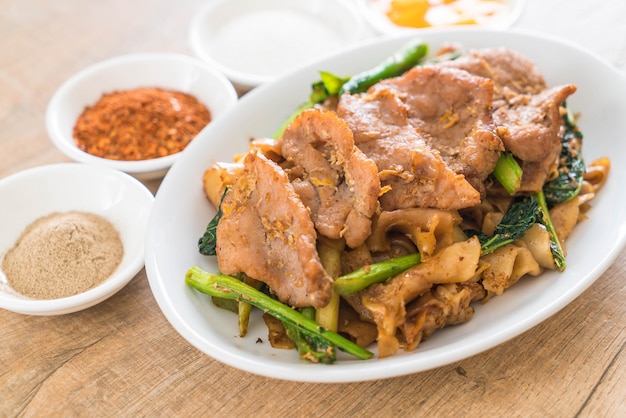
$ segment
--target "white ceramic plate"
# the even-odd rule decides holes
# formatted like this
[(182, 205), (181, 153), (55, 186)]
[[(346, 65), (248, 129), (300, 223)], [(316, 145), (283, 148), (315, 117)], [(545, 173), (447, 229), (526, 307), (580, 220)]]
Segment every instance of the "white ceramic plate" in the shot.
[[(388, 0), (358, 0), (359, 5), (367, 23), (371, 26), (373, 30), (380, 34), (396, 34), (422, 31), (422, 28), (414, 28), (398, 26), (391, 21), (386, 15), (388, 4)], [(490, 29), (503, 29), (512, 25), (519, 17), (523, 9), (525, 0), (507, 0), (503, 2), (501, 11), (491, 19), (479, 23), (479, 27)]]
[(582, 113), (578, 123), (585, 135), (584, 156), (588, 162), (602, 156), (611, 156), (613, 168), (607, 184), (593, 203), (588, 219), (578, 226), (568, 242), (568, 269), (562, 273), (548, 272), (537, 278), (525, 278), (504, 294), (476, 308), (476, 314), (469, 323), (438, 331), (413, 352), (401, 352), (390, 358), (361, 361), (342, 356), (336, 364), (329, 366), (310, 364), (298, 359), (296, 352), (272, 349), (267, 341), (267, 332), (259, 316), (253, 318), (249, 335), (244, 338), (237, 337), (236, 315), (213, 307), (208, 298), (184, 285), (184, 274), (190, 266), (197, 265), (208, 271), (218, 271), (214, 258), (201, 256), (197, 250), (197, 241), (215, 212), (202, 193), (201, 180), (204, 170), (216, 161), (231, 161), (233, 154), (246, 151), (250, 136), (271, 136), (287, 117), (308, 96), (310, 83), (318, 78), (318, 70), (327, 70), (340, 75), (348, 75), (373, 66), (406, 42), (407, 38), (381, 39), (317, 63), (252, 91), (219, 121), (207, 128), (174, 165), (159, 189), (149, 223), (146, 245), (146, 268), (153, 293), (164, 314), (177, 331), (193, 345), (210, 356), (234, 367), (270, 377), (299, 381), (340, 382), (380, 379), (422, 371), (444, 365), (480, 353), (520, 334), (548, 318), (572, 301), (593, 283), (612, 263), (624, 245), (626, 233), (626, 205), (620, 185), (626, 183), (626, 142), (621, 140), (626, 128), (626, 78), (614, 68), (593, 54), (567, 42), (534, 34), (511, 31), (471, 30), (429, 30), (420, 34), (434, 49), (448, 41), (461, 42), (468, 47), (486, 47), (505, 46), (521, 52), (534, 60), (542, 70), (549, 84), (575, 83), (579, 90), (568, 102), (574, 111)]

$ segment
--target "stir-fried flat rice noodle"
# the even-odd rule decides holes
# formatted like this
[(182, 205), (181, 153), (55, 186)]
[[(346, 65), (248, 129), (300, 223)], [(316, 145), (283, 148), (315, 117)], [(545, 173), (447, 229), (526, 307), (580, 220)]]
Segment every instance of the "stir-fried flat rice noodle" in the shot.
[[(534, 203), (529, 227), (497, 248), (488, 249), (485, 243), (490, 237), (509, 238), (502, 226), (509, 210), (518, 209), (532, 198), (542, 202), (544, 185), (556, 178), (564, 162), (564, 150), (574, 152), (579, 159), (582, 139), (572, 121), (566, 121), (566, 99), (577, 91), (575, 85), (548, 86), (534, 62), (516, 52), (502, 47), (463, 51), (447, 48), (440, 53), (461, 52), (457, 59), (438, 59), (418, 65), (403, 74), (378, 82), (363, 92), (342, 94), (303, 111), (288, 125), (279, 138), (255, 138), (242, 154), (206, 169), (203, 186), (208, 198), (222, 212), (216, 231), (216, 257), (221, 274), (244, 275), (265, 285), (266, 293), (297, 310), (315, 308), (318, 314), (332, 312), (333, 319), (319, 319), (321, 325), (364, 347), (377, 342), (379, 357), (391, 356), (400, 350), (413, 351), (437, 329), (471, 320), (475, 304), (500, 295), (519, 280), (564, 268), (555, 257), (555, 248), (566, 254), (565, 240), (577, 224), (584, 220), (591, 200), (606, 181), (611, 163), (605, 157), (587, 165), (573, 195), (562, 202), (551, 202), (546, 214)], [(410, 254), (418, 254), (420, 262), (381, 281), (355, 291), (339, 293), (337, 277)], [(517, 189), (509, 194), (493, 176), (494, 170), (503, 154), (511, 155), (523, 173)], [(276, 346), (293, 347), (279, 321), (269, 321)], [(575, 134), (567, 149), (563, 144), (567, 129)]]

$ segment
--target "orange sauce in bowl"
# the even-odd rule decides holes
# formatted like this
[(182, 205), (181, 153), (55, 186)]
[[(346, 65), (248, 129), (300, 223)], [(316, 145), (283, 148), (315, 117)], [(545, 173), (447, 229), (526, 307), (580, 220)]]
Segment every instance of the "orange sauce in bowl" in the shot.
[(488, 23), (506, 10), (505, 0), (387, 0), (386, 15), (392, 23), (398, 26), (413, 28), (421, 28), (437, 26), (464, 25), (475, 25)]

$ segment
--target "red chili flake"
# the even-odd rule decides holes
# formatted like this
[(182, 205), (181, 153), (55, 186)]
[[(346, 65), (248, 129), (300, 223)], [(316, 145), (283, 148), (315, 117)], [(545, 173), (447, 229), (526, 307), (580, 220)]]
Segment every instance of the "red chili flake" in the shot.
[(146, 160), (165, 156), (182, 151), (190, 142), (211, 120), (210, 111), (191, 94), (159, 88), (138, 88), (133, 90), (117, 91), (105, 94), (92, 106), (86, 107), (77, 120), (74, 130), (74, 139), (79, 148), (93, 155), (114, 160)]

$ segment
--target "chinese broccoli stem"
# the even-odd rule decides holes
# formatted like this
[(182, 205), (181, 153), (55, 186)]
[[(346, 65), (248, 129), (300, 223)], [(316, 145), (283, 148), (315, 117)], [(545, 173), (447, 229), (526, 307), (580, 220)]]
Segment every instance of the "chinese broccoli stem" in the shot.
[(428, 45), (419, 39), (414, 39), (401, 47), (400, 49), (376, 66), (371, 69), (352, 76), (347, 82), (343, 84), (339, 92), (339, 96), (346, 92), (355, 93), (363, 92), (373, 85), (384, 79), (399, 76), (415, 66), (425, 57), (428, 52)]
[(238, 301), (238, 315), (239, 337), (245, 337), (247, 334), (249, 322), (250, 314), (252, 306), (248, 302)]
[[(344, 247), (344, 244), (339, 244), (339, 240), (322, 239), (318, 239), (318, 243), (317, 247), (319, 256), (323, 266), (326, 271), (332, 278), (338, 278), (341, 274), (341, 253)], [(318, 323), (325, 328), (335, 332), (337, 331), (338, 325), (340, 296), (333, 288), (330, 301), (326, 306), (317, 309), (315, 313), (315, 318)]]
[(236, 314), (238, 314), (239, 304), (236, 300), (226, 299), (219, 297), (214, 297), (214, 296), (211, 298), (213, 303), (218, 307), (222, 309), (228, 310)]
[(329, 303), (325, 306), (321, 308), (315, 309), (315, 319), (319, 324), (325, 328), (330, 330), (336, 332), (338, 328), (339, 312), (340, 299), (340, 295), (333, 289)]
[[(237, 302), (237, 311), (238, 317), (239, 333), (240, 337), (246, 337), (248, 329), (249, 321), (252, 305), (245, 301), (241, 300)], [(241, 272), (242, 280), (244, 283), (253, 287), (258, 290), (262, 287), (262, 282), (251, 278)]]
[(304, 332), (326, 340), (339, 349), (361, 359), (370, 359), (374, 354), (336, 333), (325, 329), (313, 320), (308, 318), (301, 313), (244, 283), (230, 276), (209, 273), (194, 265), (186, 272), (185, 281), (187, 285), (201, 292), (209, 295), (238, 300), (243, 300), (271, 315), (285, 323), (296, 327)]
[(394, 258), (380, 262), (365, 266), (355, 271), (337, 278), (334, 283), (334, 290), (341, 295), (347, 295), (352, 294), (364, 289), (373, 284), (383, 282), (389, 278), (395, 276), (420, 263), (421, 258), (419, 253), (415, 253), (404, 256)]
[(312, 84), (312, 90), (308, 100), (297, 108), (280, 127), (274, 135), (274, 138), (279, 138), (290, 123), (304, 110), (312, 108), (317, 104), (322, 103), (331, 96), (339, 96), (346, 92), (355, 93), (363, 92), (376, 83), (384, 79), (401, 75), (421, 62), (428, 52), (428, 45), (418, 38), (404, 45), (393, 54), (371, 69), (349, 77), (341, 77), (326, 71), (320, 71), (320, 79)]
[(493, 171), (493, 175), (509, 194), (512, 195), (520, 188), (522, 176), (522, 169), (514, 157), (510, 152), (503, 152), (500, 156)]
[[(294, 325), (288, 321), (282, 321), (287, 335), (293, 343), (301, 358), (314, 363), (332, 364), (336, 359), (335, 347), (327, 340), (310, 333)], [(311, 320), (314, 320), (316, 313), (314, 308), (310, 307), (300, 308), (300, 313), (305, 317)]]
[(548, 231), (550, 236), (550, 247), (557, 271), (563, 271), (566, 267), (565, 254), (550, 217), (549, 209), (545, 198), (544, 191), (536, 192), (536, 196), (544, 216), (542, 222)]

